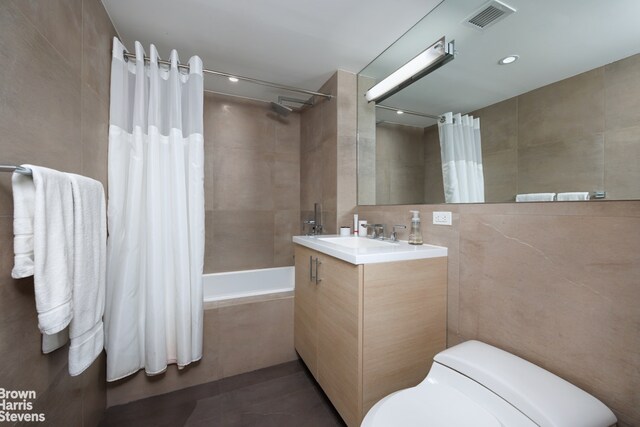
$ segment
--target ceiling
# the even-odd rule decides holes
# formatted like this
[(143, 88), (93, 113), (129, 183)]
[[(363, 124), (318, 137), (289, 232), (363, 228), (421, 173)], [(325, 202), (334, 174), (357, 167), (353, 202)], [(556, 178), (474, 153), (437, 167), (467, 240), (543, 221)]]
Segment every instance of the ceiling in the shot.
[[(485, 4), (487, 0), (446, 0), (361, 72), (379, 81), (444, 35), (448, 41), (455, 40), (457, 54), (454, 60), (384, 101), (384, 105), (436, 115), (450, 111), (466, 113), (604, 65), (640, 52), (640, 0), (617, 0), (613, 1), (591, 0), (502, 0), (517, 11), (483, 31), (462, 24), (472, 13)], [(422, 126), (433, 124), (434, 120), (404, 114), (400, 116), (395, 113), (377, 109), (377, 120)], [(511, 65), (498, 65), (498, 60), (510, 54), (520, 55), (520, 59)], [(367, 87), (358, 89), (362, 94)]]
[[(150, 44), (155, 44), (162, 58), (167, 58), (172, 48), (177, 50), (184, 64), (191, 55), (198, 55), (202, 58), (205, 68), (316, 91), (338, 69), (357, 73), (438, 4), (442, 0), (405, 0), (393, 3), (392, 11), (387, 0), (272, 0), (268, 1), (228, 0), (101, 0), (126, 47), (132, 52), (136, 40), (141, 42), (147, 51)], [(274, 102), (278, 95), (297, 96), (292, 93), (244, 82), (232, 83), (225, 78), (207, 75), (205, 79), (205, 89)]]

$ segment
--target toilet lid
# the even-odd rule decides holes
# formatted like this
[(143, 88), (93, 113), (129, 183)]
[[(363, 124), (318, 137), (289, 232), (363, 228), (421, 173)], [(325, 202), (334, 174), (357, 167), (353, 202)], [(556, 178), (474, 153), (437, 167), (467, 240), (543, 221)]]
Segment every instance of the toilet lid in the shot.
[(486, 427), (501, 427), (502, 425), (492, 414), (457, 390), (444, 384), (426, 384), (421, 386), (399, 391), (387, 397), (374, 406), (366, 418), (370, 418), (371, 423), (362, 423), (369, 426), (382, 427), (402, 426), (407, 427), (440, 427), (463, 426)]

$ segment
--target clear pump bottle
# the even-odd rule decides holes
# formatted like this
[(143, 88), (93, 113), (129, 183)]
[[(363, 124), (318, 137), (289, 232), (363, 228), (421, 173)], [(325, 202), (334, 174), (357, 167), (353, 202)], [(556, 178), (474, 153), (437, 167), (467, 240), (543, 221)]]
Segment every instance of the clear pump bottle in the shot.
[(413, 210), (410, 211), (413, 215), (411, 222), (411, 227), (408, 240), (408, 244), (418, 245), (423, 245), (423, 240), (421, 232), (420, 223), (419, 211)]

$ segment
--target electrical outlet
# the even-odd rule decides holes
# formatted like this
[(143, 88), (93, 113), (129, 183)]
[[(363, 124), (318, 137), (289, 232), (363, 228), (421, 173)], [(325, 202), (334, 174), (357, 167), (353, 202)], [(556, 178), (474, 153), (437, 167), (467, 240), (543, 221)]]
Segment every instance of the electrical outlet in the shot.
[(452, 214), (451, 212), (443, 211), (437, 211), (433, 212), (433, 224), (440, 225), (452, 225)]

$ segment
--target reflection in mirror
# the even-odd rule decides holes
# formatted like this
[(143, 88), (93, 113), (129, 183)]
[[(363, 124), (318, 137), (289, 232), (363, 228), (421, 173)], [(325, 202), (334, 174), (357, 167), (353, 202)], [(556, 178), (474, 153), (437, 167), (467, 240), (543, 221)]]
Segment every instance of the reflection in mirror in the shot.
[[(479, 202), (479, 198), (465, 198), (482, 182), (485, 202), (506, 202), (518, 199), (545, 198), (548, 194), (522, 196), (531, 193), (551, 193), (553, 200), (564, 197), (572, 200), (606, 193), (606, 199), (640, 199), (640, 44), (640, 30), (636, 17), (640, 15), (640, 1), (620, 0), (614, 4), (589, 0), (504, 0), (515, 12), (480, 30), (467, 22), (487, 5), (486, 1), (445, 0), (358, 75), (358, 201), (361, 205)], [(365, 101), (363, 93), (424, 49), (424, 41), (442, 37), (456, 41), (456, 59), (383, 101), (384, 108)], [(456, 136), (472, 135), (474, 126), (448, 134), (445, 116), (455, 118), (459, 114), (461, 124), (472, 117), (479, 130), (479, 141), (456, 144)], [(519, 55), (516, 61), (503, 65), (498, 62), (510, 55)], [(461, 144), (460, 153), (450, 151)]]

